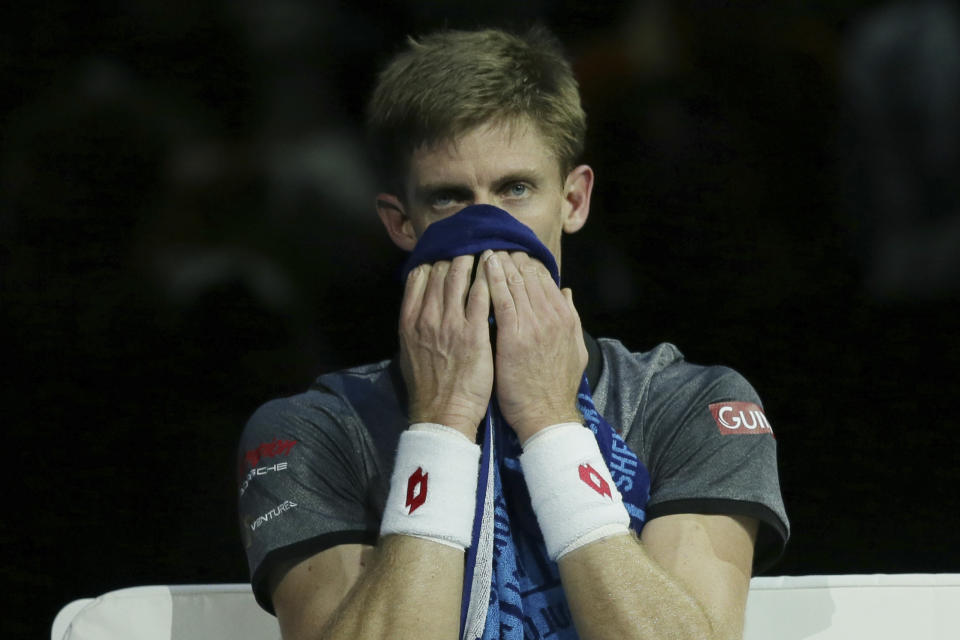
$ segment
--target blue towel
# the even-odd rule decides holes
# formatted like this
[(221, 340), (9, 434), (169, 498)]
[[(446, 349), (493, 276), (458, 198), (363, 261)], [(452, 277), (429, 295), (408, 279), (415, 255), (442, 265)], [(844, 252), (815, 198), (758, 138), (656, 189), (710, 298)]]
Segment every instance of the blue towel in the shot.
[[(519, 463), (522, 448), (492, 399), (483, 424), (480, 472), (472, 543), (467, 556), (461, 617), (461, 637), (467, 640), (517, 640), (546, 638), (571, 639), (578, 638), (560, 581), (557, 565), (548, 558)], [(429, 225), (403, 267), (403, 278), (416, 266), (469, 254), (478, 255), (487, 249), (525, 252), (545, 265), (559, 285), (559, 271), (551, 252), (541, 243), (532, 230), (501, 209), (487, 205), (471, 205), (452, 216)], [(645, 467), (611, 426), (596, 411), (585, 375), (578, 391), (578, 407), (595, 436), (604, 459), (621, 494), (630, 517), (630, 527), (639, 534), (645, 522), (645, 509), (649, 494), (649, 475)]]

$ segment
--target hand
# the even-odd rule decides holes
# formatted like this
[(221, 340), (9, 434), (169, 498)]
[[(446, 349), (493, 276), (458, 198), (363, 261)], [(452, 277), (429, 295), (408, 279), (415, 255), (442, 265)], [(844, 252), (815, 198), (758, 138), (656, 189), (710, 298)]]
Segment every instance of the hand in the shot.
[(491, 397), (493, 385), (493, 361), (488, 319), (490, 299), (486, 279), (479, 276), (469, 283), (474, 257), (467, 255), (429, 265), (421, 265), (408, 274), (400, 315), (400, 362), (409, 397), (409, 419), (413, 422), (434, 422), (454, 428), (463, 433), (472, 441), (476, 440), (477, 427), (483, 418)]
[(484, 267), (497, 326), (495, 366), (496, 376), (496, 393), (501, 412), (516, 432), (521, 443), (543, 428), (561, 422), (582, 422), (582, 417), (576, 407), (576, 396), (588, 357), (579, 318), (573, 303), (570, 289), (559, 289), (544, 266), (524, 253), (498, 252), (485, 257)]

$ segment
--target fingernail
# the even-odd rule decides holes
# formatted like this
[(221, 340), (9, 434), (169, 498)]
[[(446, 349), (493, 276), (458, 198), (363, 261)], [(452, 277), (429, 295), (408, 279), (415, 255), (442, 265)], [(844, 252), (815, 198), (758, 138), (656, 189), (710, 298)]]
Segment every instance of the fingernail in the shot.
[(490, 252), (490, 255), (486, 258), (486, 262), (492, 266), (498, 266), (499, 262), (497, 256), (492, 252)]

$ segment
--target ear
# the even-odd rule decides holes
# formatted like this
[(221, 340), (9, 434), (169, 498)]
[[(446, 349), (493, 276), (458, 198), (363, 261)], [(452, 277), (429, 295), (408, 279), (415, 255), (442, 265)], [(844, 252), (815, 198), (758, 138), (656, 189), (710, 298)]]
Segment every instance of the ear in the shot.
[(399, 198), (392, 194), (382, 193), (376, 196), (376, 206), (378, 214), (389, 236), (395, 245), (405, 251), (412, 251), (417, 241), (417, 236), (412, 221), (406, 212), (403, 204)]
[(588, 218), (590, 206), (590, 199), (594, 182), (594, 174), (592, 168), (587, 165), (579, 165), (570, 172), (566, 179), (564, 189), (563, 218), (563, 232), (568, 233), (574, 233), (580, 230)]

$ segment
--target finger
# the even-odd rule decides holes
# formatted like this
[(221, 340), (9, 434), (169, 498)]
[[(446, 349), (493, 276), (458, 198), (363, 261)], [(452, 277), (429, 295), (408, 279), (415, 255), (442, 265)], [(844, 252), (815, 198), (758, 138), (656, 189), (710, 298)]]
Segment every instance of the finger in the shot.
[(503, 260), (501, 260), (509, 289), (519, 316), (524, 317), (528, 317), (533, 314), (523, 275), (520, 272), (514, 260), (514, 255), (504, 254)]
[(563, 301), (568, 312), (573, 314), (574, 317), (578, 326), (580, 326), (580, 321), (579, 314), (574, 304), (572, 290), (569, 288), (565, 288), (561, 290), (563, 297)]
[(491, 303), (493, 307), (496, 320), (499, 326), (516, 326), (516, 310), (513, 299), (507, 284), (506, 277), (503, 267), (501, 254), (490, 253), (484, 263), (484, 271), (489, 289)]
[(446, 273), (449, 269), (449, 262), (441, 261), (431, 265), (419, 317), (421, 321), (431, 323), (438, 323), (442, 317), (443, 309), (443, 296)]
[(583, 334), (578, 313), (574, 305), (573, 298), (573, 294), (571, 288), (564, 288), (562, 291), (563, 296), (570, 310), (575, 316), (578, 335), (578, 349), (581, 360), (584, 364), (584, 368), (588, 359), (588, 352), (583, 338)]
[(571, 288), (563, 288), (561, 291), (563, 298), (564, 303), (569, 310), (578, 315), (576, 308), (573, 301), (573, 294)]
[[(524, 279), (526, 293), (533, 313), (538, 317), (542, 317), (546, 314), (556, 315), (555, 302), (558, 297), (561, 304), (565, 304), (562, 296), (557, 289), (545, 268), (540, 262), (522, 253), (514, 253), (513, 257)], [(545, 281), (550, 278), (550, 282)]]
[(456, 314), (462, 317), (469, 287), (469, 279), (474, 258), (472, 255), (465, 255), (454, 258), (446, 275), (444, 285), (444, 314)]
[[(539, 287), (535, 291), (533, 278), (526, 278), (528, 294), (538, 313), (547, 313), (551, 310), (561, 317), (568, 313), (569, 306), (565, 298), (550, 272), (543, 263), (530, 256), (526, 256), (530, 263), (536, 267), (535, 273), (538, 277), (535, 284)], [(539, 292), (543, 294), (543, 300), (539, 300)], [(542, 307), (535, 306), (539, 303), (543, 303)]]
[(406, 280), (404, 293), (401, 305), (400, 315), (401, 323), (407, 324), (413, 320), (419, 315), (426, 286), (429, 276), (429, 265), (420, 265), (410, 271)]
[[(489, 317), (490, 309), (490, 295), (488, 281), (485, 272), (478, 272), (470, 288), (466, 304), (465, 314), (468, 320), (471, 324), (479, 324), (486, 325)], [(480, 258), (481, 264), (487, 256), (493, 254), (488, 249)]]

